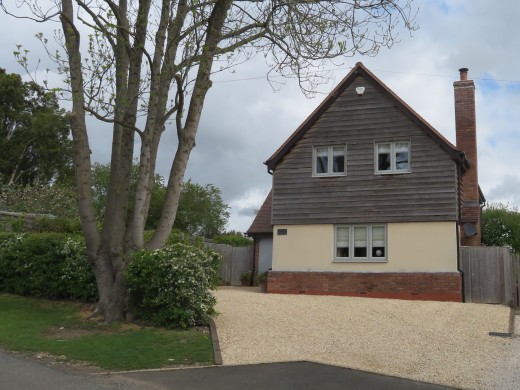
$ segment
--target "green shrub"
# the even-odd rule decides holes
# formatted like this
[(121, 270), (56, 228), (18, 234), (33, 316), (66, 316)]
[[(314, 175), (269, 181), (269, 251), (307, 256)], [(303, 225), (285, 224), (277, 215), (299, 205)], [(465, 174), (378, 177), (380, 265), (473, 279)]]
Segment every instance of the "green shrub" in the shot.
[(134, 257), (126, 272), (126, 282), (129, 290), (131, 306), (137, 318), (151, 323), (157, 326), (165, 326), (171, 328), (185, 328), (193, 326), (207, 324), (208, 317), (215, 314), (214, 308), (216, 301), (210, 290), (216, 288), (219, 279), (221, 256), (215, 252), (179, 242), (157, 250), (143, 250), (135, 253)]
[(68, 238), (65, 243), (62, 252), (65, 258), (62, 269), (61, 278), (65, 285), (67, 298), (84, 302), (92, 302), (97, 301), (98, 297), (96, 281), (89, 262), (87, 255), (86, 247), (83, 239), (75, 238)]
[(257, 276), (257, 281), (260, 283), (266, 282), (268, 278), (268, 274), (267, 271), (266, 271), (259, 273)]
[(71, 240), (68, 235), (55, 233), (23, 234), (0, 234), (0, 290), (11, 293), (50, 299), (74, 299), (88, 301), (95, 300), (97, 295), (94, 279), (87, 260), (83, 243), (81, 239)]
[(188, 245), (190, 244), (190, 235), (178, 229), (172, 229), (168, 237), (165, 245), (167, 246), (172, 245), (178, 243), (182, 243)]
[(249, 246), (253, 245), (253, 240), (244, 236), (240, 233), (236, 232), (228, 233), (218, 235), (213, 237), (213, 242), (221, 244), (225, 244), (230, 245), (236, 247)]
[(0, 257), (0, 266), (3, 282), (2, 289), (7, 292), (22, 295), (28, 295), (53, 299), (59, 299), (64, 293), (64, 287), (60, 282), (60, 275), (55, 271), (60, 265), (63, 260), (60, 254), (62, 243), (54, 234), (33, 235), (29, 234), (19, 234), (4, 243)]
[[(171, 231), (166, 241), (165, 246), (172, 245), (178, 243), (182, 243), (195, 246), (199, 248), (203, 248), (204, 241), (203, 237), (190, 237), (189, 234), (175, 228), (171, 230)], [(154, 233), (154, 230), (146, 230), (144, 233), (144, 242), (147, 243), (150, 241)]]
[(41, 217), (36, 219), (34, 229), (32, 230), (39, 232), (53, 232), (60, 233), (81, 234), (82, 229), (80, 220), (77, 218), (59, 217), (53, 218), (45, 217)]
[(79, 218), (43, 216), (33, 217), (32, 216), (26, 217), (21, 216), (17, 217), (6, 217), (0, 226), (0, 229), (9, 232), (22, 232), (33, 233), (37, 232), (41, 233), (46, 232), (80, 234), (82, 230)]
[(0, 232), (4, 232), (8, 233), (13, 232), (20, 233), (25, 232), (29, 232), (31, 228), (31, 222), (25, 218), (17, 217), (13, 216), (3, 215), (0, 221)]
[(482, 213), (482, 234), (484, 244), (488, 246), (509, 246), (515, 253), (520, 253), (520, 213), (517, 207), (510, 207), (506, 205), (498, 203), (499, 204), (491, 204), (486, 206)]

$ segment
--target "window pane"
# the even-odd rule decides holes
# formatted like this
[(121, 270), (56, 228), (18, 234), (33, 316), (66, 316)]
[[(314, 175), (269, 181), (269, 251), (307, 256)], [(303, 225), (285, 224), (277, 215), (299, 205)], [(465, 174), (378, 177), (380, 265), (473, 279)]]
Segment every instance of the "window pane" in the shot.
[(354, 227), (354, 257), (367, 257), (367, 227)]
[(317, 148), (316, 149), (316, 173), (318, 174), (323, 173), (327, 173), (328, 171), (328, 148), (326, 147), (319, 147)]
[(383, 171), (390, 170), (391, 168), (391, 149), (390, 144), (379, 144), (377, 145), (378, 153), (378, 171)]
[(337, 227), (336, 230), (336, 257), (349, 257), (349, 228), (347, 227)]
[(372, 229), (372, 257), (378, 258), (385, 258), (385, 230), (384, 226), (373, 226)]
[(396, 166), (396, 170), (409, 170), (409, 144), (407, 143), (396, 143), (395, 146)]
[(341, 146), (342, 147), (333, 147), (333, 172), (336, 173), (341, 173), (345, 172), (345, 147)]

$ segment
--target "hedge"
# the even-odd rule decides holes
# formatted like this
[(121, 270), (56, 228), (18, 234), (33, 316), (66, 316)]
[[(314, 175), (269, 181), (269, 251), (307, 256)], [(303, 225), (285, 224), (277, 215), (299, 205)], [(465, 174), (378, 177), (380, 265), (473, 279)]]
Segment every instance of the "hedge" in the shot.
[[(143, 250), (136, 252), (125, 274), (130, 299), (129, 303), (137, 319), (144, 320), (158, 326), (164, 326), (172, 328), (184, 328), (207, 324), (208, 317), (215, 314), (215, 298), (211, 292), (218, 284), (220, 275), (221, 255), (202, 247), (202, 241), (191, 245), (186, 238), (173, 233), (169, 240), (170, 244), (159, 250)], [(95, 280), (88, 261), (84, 242), (82, 237), (58, 233), (0, 233), (0, 291), (22, 295), (54, 300), (63, 299), (91, 302), (98, 300)]]
[(37, 234), (17, 233), (0, 233), (0, 290), (5, 292), (54, 300), (59, 299), (68, 299), (89, 302), (97, 300), (97, 292), (95, 280), (87, 259), (85, 246), (81, 237), (57, 233), (41, 233)]

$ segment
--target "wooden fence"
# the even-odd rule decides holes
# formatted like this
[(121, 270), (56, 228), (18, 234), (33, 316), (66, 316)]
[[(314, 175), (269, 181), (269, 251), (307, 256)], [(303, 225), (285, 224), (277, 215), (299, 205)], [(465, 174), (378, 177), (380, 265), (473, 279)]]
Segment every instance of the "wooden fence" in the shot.
[(500, 304), (510, 305), (512, 307), (519, 307), (519, 302), (518, 291), (519, 279), (520, 257), (512, 253), (510, 249), (505, 247), (460, 247), (460, 267), (463, 274), (465, 302)]
[(235, 247), (228, 245), (205, 242), (206, 246), (223, 255), (222, 263), (221, 278), (223, 284), (235, 286), (241, 285), (240, 275), (245, 272), (253, 270), (253, 266), (254, 246), (240, 247)]

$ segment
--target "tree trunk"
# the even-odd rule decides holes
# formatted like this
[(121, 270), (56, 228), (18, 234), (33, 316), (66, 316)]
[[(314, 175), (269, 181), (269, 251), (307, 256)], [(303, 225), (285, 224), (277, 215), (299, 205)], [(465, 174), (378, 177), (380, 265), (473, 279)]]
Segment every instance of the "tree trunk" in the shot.
[[(89, 144), (85, 118), (84, 101), (84, 90), (82, 74), (81, 57), (79, 44), (80, 40), (79, 32), (74, 25), (74, 12), (71, 0), (62, 0), (62, 12), (60, 18), (62, 23), (66, 45), (71, 78), (72, 100), (72, 110), (68, 117), (71, 127), (74, 143), (74, 161), (76, 172), (76, 184), (78, 208), (80, 216), (87, 249), (87, 253), (95, 275), (100, 299), (100, 307), (106, 321), (120, 320), (124, 319), (124, 304), (125, 290), (123, 282), (123, 273), (124, 269), (122, 265), (115, 267), (112, 262), (112, 255), (120, 253), (119, 264), (124, 264), (123, 257), (126, 249), (121, 247), (121, 241), (111, 241), (105, 237), (102, 241), (97, 225), (92, 199), (91, 153)], [(103, 246), (102, 242), (109, 243)]]
[(199, 124), (206, 94), (211, 86), (210, 74), (218, 45), (222, 36), (222, 29), (226, 20), (227, 13), (232, 5), (232, 0), (217, 0), (214, 6), (208, 22), (207, 34), (201, 58), (184, 128), (178, 130), (179, 143), (170, 173), (164, 205), (159, 224), (148, 246), (153, 249), (161, 247), (165, 242), (172, 228), (175, 218), (179, 201), (182, 183), (191, 151), (195, 145), (195, 139)]
[(92, 263), (99, 252), (100, 238), (93, 206), (90, 148), (85, 119), (84, 100), (84, 87), (81, 61), (79, 32), (74, 25), (74, 12), (71, 0), (63, 0), (60, 18), (64, 34), (69, 65), (70, 81), (72, 93), (72, 110), (68, 117), (71, 127), (74, 144), (74, 162), (76, 173), (76, 186), (78, 210), (86, 243), (88, 256)]
[[(109, 251), (102, 249), (95, 260), (94, 267), (94, 272), (96, 280), (99, 298), (99, 306), (106, 322), (121, 321), (125, 319), (126, 307), (126, 287), (124, 283), (124, 268), (116, 268), (112, 267), (113, 259)], [(127, 263), (121, 260), (120, 263)]]

